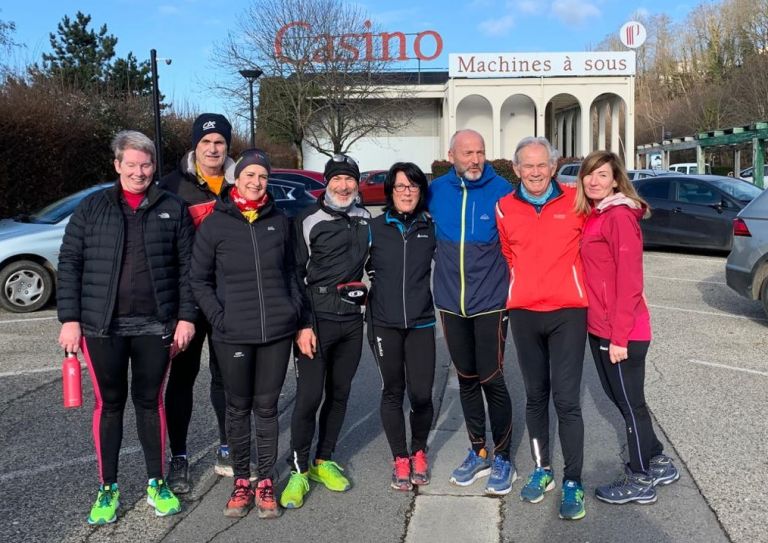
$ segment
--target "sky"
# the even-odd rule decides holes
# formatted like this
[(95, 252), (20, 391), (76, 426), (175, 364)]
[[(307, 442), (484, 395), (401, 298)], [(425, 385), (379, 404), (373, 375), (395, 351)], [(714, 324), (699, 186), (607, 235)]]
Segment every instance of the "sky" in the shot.
[[(229, 34), (238, 35), (238, 23), (252, 0), (102, 0), (96, 1), (36, 0), (33, 5), (20, 0), (0, 3), (0, 20), (16, 24), (13, 40), (24, 46), (15, 49), (11, 61), (17, 66), (39, 61), (43, 53), (50, 51), (49, 35), (66, 14), (73, 19), (78, 10), (92, 16), (90, 28), (98, 29), (105, 23), (109, 32), (118, 38), (117, 55), (124, 58), (131, 51), (139, 60), (148, 59), (152, 48), (157, 49), (158, 59), (172, 58), (171, 65), (159, 60), (159, 87), (168, 102), (183, 111), (198, 113), (208, 111), (233, 114), (234, 104), (209, 89), (212, 81), (229, 76), (216, 66), (216, 45), (224, 42)], [(435, 60), (421, 63), (423, 68), (448, 70), (448, 53), (511, 52), (574, 52), (592, 49), (607, 36), (618, 33), (621, 26), (636, 15), (665, 13), (674, 21), (681, 21), (699, 2), (679, 2), (666, 0), (648, 0), (637, 2), (622, 0), (467, 0), (460, 2), (449, 0), (389, 0), (385, 1), (362, 0), (355, 2), (368, 13), (373, 24), (388, 32), (416, 33), (432, 29), (440, 34), (444, 43), (443, 54)], [(410, 37), (409, 53), (413, 42)]]

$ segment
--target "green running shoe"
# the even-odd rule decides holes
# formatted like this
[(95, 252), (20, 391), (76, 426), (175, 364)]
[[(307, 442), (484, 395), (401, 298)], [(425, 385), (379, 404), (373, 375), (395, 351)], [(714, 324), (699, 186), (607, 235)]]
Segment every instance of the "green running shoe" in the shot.
[(330, 491), (343, 492), (349, 489), (351, 485), (349, 481), (342, 473), (344, 471), (335, 461), (325, 460), (320, 463), (309, 467), (309, 478), (314, 481), (324, 484)]
[(163, 479), (150, 479), (147, 489), (147, 503), (155, 508), (156, 515), (161, 517), (176, 514), (180, 512), (181, 508), (179, 500), (173, 493)]
[(101, 525), (115, 522), (117, 518), (116, 513), (119, 503), (119, 492), (117, 482), (110, 485), (104, 485), (100, 486), (96, 500), (90, 512), (87, 522), (92, 525)]
[(310, 487), (307, 473), (301, 473), (292, 471), (288, 482), (280, 497), (280, 505), (287, 509), (296, 509), (302, 507), (304, 498), (308, 493)]
[(574, 480), (564, 480), (562, 488), (562, 495), (559, 514), (559, 518), (567, 520), (578, 520), (584, 518), (585, 514), (584, 499), (584, 494), (582, 485)]

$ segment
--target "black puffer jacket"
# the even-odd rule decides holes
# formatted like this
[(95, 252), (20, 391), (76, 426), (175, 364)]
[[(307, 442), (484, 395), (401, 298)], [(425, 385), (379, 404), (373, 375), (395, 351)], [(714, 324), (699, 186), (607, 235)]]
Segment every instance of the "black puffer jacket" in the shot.
[(436, 245), (434, 224), (427, 214), (423, 213), (408, 222), (389, 211), (371, 220), (372, 241), (367, 269), (372, 285), (368, 301), (368, 308), (374, 325), (396, 328), (414, 328), (432, 325), (436, 322), (430, 283), (432, 263)]
[[(177, 195), (185, 201), (189, 208), (195, 227), (199, 227), (202, 220), (212, 213), (215, 202), (220, 198), (210, 190), (205, 182), (200, 180), (196, 175), (195, 152), (193, 150), (186, 153), (179, 162), (178, 168), (160, 179), (158, 183), (161, 188)], [(234, 184), (234, 172), (235, 162), (227, 156), (224, 166), (224, 184), (222, 191), (229, 185)]]
[(269, 342), (295, 334), (302, 302), (296, 278), (291, 241), (290, 221), (272, 202), (271, 196), (255, 221), (250, 224), (230, 199), (226, 189), (211, 215), (202, 224), (195, 235), (190, 281), (198, 304), (213, 328), (212, 339), (223, 343), (244, 344), (259, 344)]
[[(114, 186), (89, 196), (79, 204), (67, 225), (60, 252), (58, 269), (57, 304), (58, 317), (61, 322), (80, 322), (85, 334), (107, 335), (113, 315), (124, 249), (124, 220), (120, 199), (120, 181)], [(156, 316), (160, 322), (167, 323), (177, 320), (195, 321), (197, 311), (188, 281), (188, 275), (194, 232), (192, 223), (183, 200), (151, 184), (147, 193), (147, 203), (138, 209), (143, 232), (144, 246), (157, 308)]]
[(362, 308), (342, 301), (336, 290), (338, 284), (362, 280), (370, 242), (370, 214), (364, 207), (354, 206), (349, 213), (338, 212), (325, 205), (322, 195), (315, 205), (309, 206), (294, 219), (296, 269), (300, 284), (305, 290), (305, 306), (300, 324), (301, 328), (310, 327), (313, 321), (312, 312), (317, 316), (334, 320), (358, 319)]

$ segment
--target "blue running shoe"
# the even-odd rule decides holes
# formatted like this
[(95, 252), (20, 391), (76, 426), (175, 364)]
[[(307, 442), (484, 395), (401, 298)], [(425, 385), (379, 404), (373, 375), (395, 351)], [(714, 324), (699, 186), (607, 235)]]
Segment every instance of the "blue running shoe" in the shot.
[(680, 476), (679, 470), (674, 465), (671, 458), (662, 454), (653, 457), (650, 459), (648, 472), (653, 479), (653, 486), (662, 485), (662, 486), (671, 484), (678, 480)]
[(598, 499), (604, 502), (612, 504), (624, 504), (632, 502), (636, 502), (640, 504), (650, 504), (655, 502), (657, 498), (656, 492), (653, 486), (653, 478), (649, 475), (634, 473), (629, 471), (621, 476), (614, 482), (596, 488), (595, 494)]
[(544, 493), (553, 489), (555, 486), (552, 470), (539, 467), (537, 467), (529, 477), (526, 484), (521, 490), (520, 496), (522, 501), (526, 501), (532, 503), (537, 503), (543, 500)]
[(488, 476), (491, 472), (491, 463), (487, 457), (487, 449), (486, 452), (486, 457), (481, 456), (470, 449), (467, 456), (460, 465), (453, 472), (450, 478), (450, 483), (460, 486), (468, 486), (475, 482), (480, 477)]
[(491, 469), (491, 473), (486, 486), (485, 493), (489, 495), (500, 496), (508, 494), (511, 490), (512, 484), (517, 478), (515, 467), (510, 460), (505, 459), (498, 455), (494, 457)]
[(559, 513), (559, 518), (567, 520), (578, 520), (584, 518), (585, 514), (584, 499), (584, 492), (581, 484), (573, 480), (565, 480), (563, 484), (561, 503)]

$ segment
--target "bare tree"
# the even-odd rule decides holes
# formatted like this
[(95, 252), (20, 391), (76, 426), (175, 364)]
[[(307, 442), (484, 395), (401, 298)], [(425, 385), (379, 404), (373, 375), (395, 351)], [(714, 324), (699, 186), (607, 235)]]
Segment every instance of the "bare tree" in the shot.
[[(358, 4), (347, 4), (340, 0), (254, 0), (241, 18), (237, 29), (230, 33), (217, 58), (235, 73), (242, 68), (259, 68), (265, 75), (260, 81), (258, 130), (274, 140), (292, 143), (299, 165), (303, 163), (302, 142), (327, 155), (348, 151), (354, 143), (368, 136), (394, 133), (406, 126), (410, 119), (407, 86), (398, 91), (385, 84), (381, 76), (391, 65), (390, 47), (400, 47), (401, 57), (405, 46), (405, 36), (396, 36), (383, 41)], [(223, 85), (223, 91), (241, 97), (242, 82)]]

